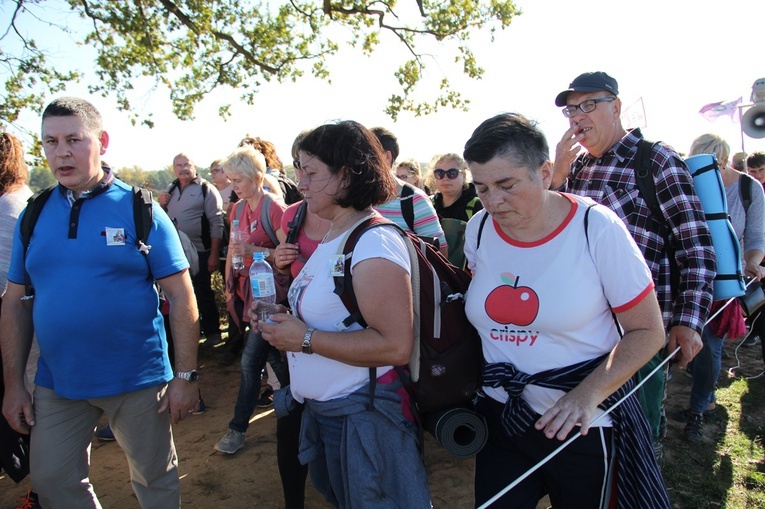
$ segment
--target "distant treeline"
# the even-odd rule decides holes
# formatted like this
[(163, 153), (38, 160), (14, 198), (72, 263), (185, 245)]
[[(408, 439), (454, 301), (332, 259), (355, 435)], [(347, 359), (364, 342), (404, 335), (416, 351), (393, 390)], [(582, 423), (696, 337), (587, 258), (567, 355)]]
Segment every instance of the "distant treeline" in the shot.
[[(169, 168), (157, 171), (146, 171), (136, 167), (115, 169), (115, 173), (118, 178), (130, 185), (138, 186), (146, 188), (152, 191), (155, 197), (161, 192), (165, 190), (176, 177), (173, 171)], [(29, 186), (35, 192), (57, 183), (49, 168), (36, 167), (30, 170), (30, 179)], [(206, 180), (211, 181), (208, 168), (198, 168), (198, 171)]]
[[(160, 193), (164, 191), (176, 177), (173, 171), (170, 167), (157, 171), (147, 171), (135, 166), (131, 168), (123, 168), (115, 169), (116, 176), (131, 186), (137, 186), (146, 188), (152, 191), (155, 197)], [(29, 186), (35, 192), (56, 184), (56, 181), (49, 168), (34, 167), (30, 171), (30, 179)], [(211, 183), (212, 181), (209, 168), (197, 168), (198, 174)], [(287, 176), (293, 179), (295, 178), (294, 170), (291, 165), (286, 170)]]

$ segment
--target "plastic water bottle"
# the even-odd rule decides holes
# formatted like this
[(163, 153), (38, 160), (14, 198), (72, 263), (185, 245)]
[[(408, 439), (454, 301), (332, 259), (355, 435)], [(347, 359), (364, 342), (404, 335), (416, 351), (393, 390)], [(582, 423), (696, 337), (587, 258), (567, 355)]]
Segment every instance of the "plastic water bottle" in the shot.
[[(239, 220), (235, 218), (232, 222), (232, 230), (230, 236), (233, 241), (237, 243), (241, 243), (245, 241), (245, 232), (239, 229)], [(239, 255), (232, 255), (232, 264), (234, 269), (237, 270), (245, 268), (244, 260), (243, 256)]]
[(271, 323), (268, 316), (274, 313), (275, 307), (276, 291), (272, 266), (264, 260), (264, 252), (253, 252), (253, 262), (249, 270), (250, 282), (251, 282), (253, 299), (259, 301), (258, 310), (258, 317), (260, 321)]

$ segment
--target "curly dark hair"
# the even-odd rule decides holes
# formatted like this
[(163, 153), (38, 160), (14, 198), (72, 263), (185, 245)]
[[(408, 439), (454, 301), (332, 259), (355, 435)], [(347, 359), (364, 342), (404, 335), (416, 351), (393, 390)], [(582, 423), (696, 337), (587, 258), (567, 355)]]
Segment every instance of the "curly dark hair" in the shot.
[(285, 174), (284, 166), (277, 154), (275, 145), (258, 137), (253, 137), (247, 134), (244, 139), (240, 142), (239, 147), (247, 145), (251, 146), (262, 153), (266, 160), (267, 168), (278, 170), (281, 174)]
[(338, 174), (342, 169), (346, 169), (344, 177), (347, 181), (345, 196), (336, 197), (335, 201), (343, 208), (352, 207), (358, 210), (385, 203), (395, 196), (395, 183), (380, 142), (375, 135), (362, 125), (354, 121), (342, 121), (336, 123), (323, 125), (315, 129), (299, 143), (298, 149), (316, 157), (327, 166), (332, 174)]

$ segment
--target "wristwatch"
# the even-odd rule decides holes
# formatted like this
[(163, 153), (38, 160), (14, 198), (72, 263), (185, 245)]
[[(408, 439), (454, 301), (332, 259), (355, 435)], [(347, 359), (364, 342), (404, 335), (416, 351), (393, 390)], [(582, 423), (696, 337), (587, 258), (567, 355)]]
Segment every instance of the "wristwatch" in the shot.
[(182, 372), (178, 371), (174, 372), (174, 377), (182, 379), (187, 381), (190, 383), (196, 383), (199, 378), (199, 374), (195, 369), (190, 371)]
[(312, 335), (316, 329), (309, 327), (306, 331), (303, 339), (302, 348), (302, 352), (306, 354), (313, 354), (311, 343)]

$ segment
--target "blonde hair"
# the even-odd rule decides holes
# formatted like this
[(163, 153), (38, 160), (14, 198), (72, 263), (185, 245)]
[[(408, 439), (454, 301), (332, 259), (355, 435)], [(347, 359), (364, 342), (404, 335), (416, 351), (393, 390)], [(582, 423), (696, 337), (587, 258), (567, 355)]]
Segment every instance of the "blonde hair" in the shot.
[(722, 166), (729, 163), (730, 147), (726, 141), (721, 137), (715, 134), (707, 133), (696, 138), (692, 143), (689, 153), (690, 156), (702, 154), (713, 154), (717, 157), (718, 163)]
[(237, 149), (231, 154), (221, 161), (221, 166), (228, 176), (228, 174), (238, 174), (252, 181), (262, 184), (267, 171), (266, 161), (264, 155), (248, 144)]
[(425, 185), (427, 186), (432, 190), (436, 190), (436, 180), (433, 173), (439, 163), (446, 160), (454, 161), (456, 168), (464, 175), (464, 183), (463, 187), (467, 187), (468, 183), (471, 179), (470, 173), (466, 162), (459, 154), (453, 153), (446, 153), (442, 154), (436, 154), (427, 165), (427, 173), (425, 179)]

